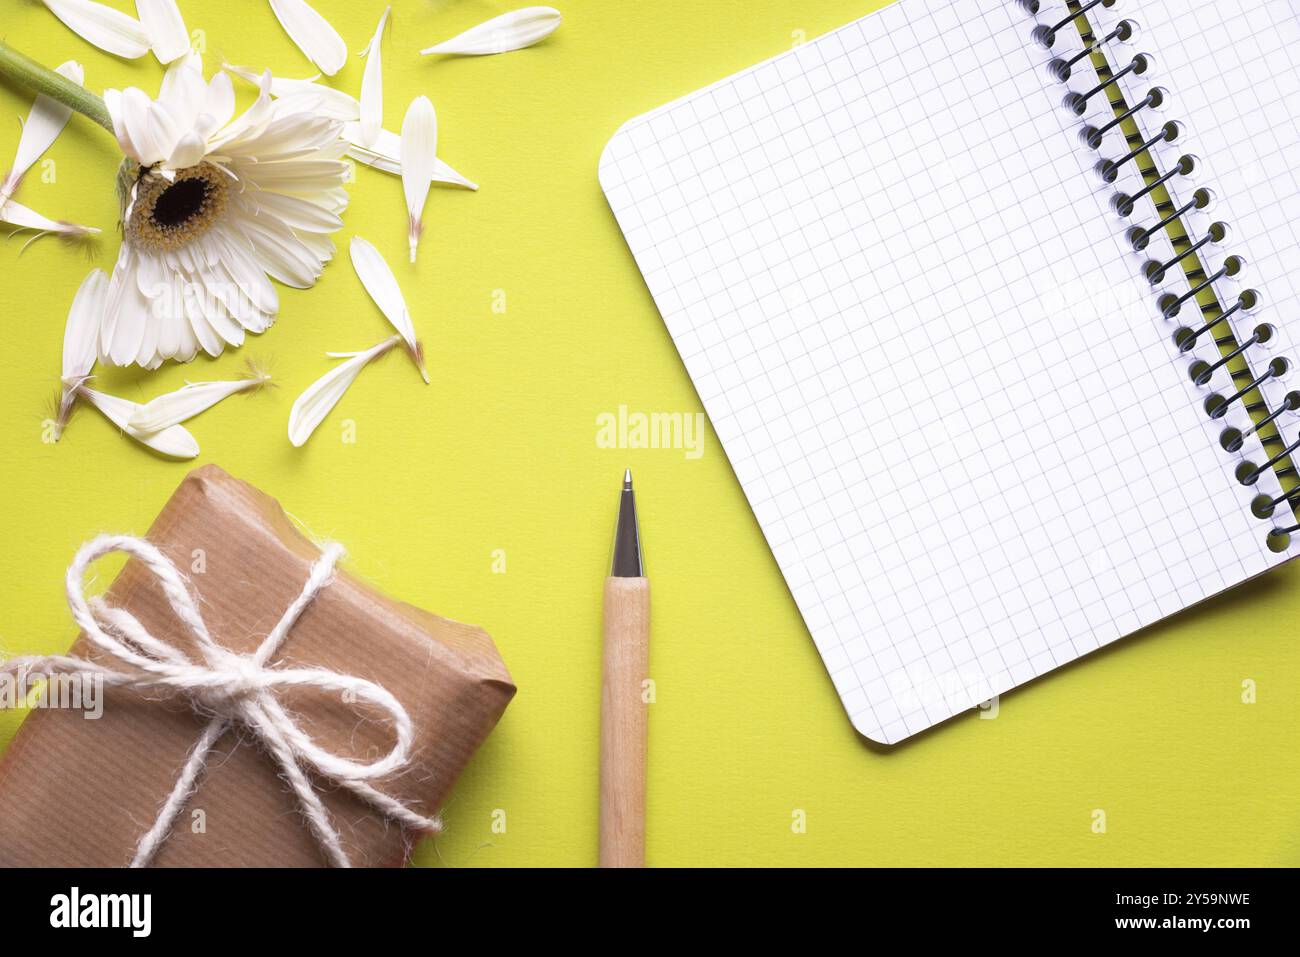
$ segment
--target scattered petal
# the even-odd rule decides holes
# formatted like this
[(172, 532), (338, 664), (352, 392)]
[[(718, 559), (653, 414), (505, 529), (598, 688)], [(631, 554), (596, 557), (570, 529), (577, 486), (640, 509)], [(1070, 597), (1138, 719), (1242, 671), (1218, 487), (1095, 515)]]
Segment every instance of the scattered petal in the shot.
[(402, 341), (401, 336), (393, 336), (371, 348), (355, 354), (317, 380), (297, 398), (291, 410), (288, 428), (289, 439), (296, 448), (302, 446), (343, 395), (365, 366), (375, 359), (391, 350)]
[(148, 37), (155, 56), (164, 66), (183, 56), (190, 48), (189, 35), (175, 0), (136, 0), (136, 7), (142, 25)]
[[(13, 167), (0, 185), (0, 206), (13, 194), (24, 175), (54, 142), (65, 126), (71, 114), (71, 109), (43, 94), (38, 94), (23, 128)], [(56, 68), (56, 72), (80, 85), (84, 79), (84, 69), (75, 61), (68, 61)]]
[(149, 36), (140, 22), (117, 10), (92, 0), (42, 0), (46, 7), (71, 30), (92, 44), (110, 53), (129, 59), (134, 59), (142, 56), (150, 50)]
[(256, 373), (250, 377), (234, 380), (188, 383), (176, 391), (159, 396), (137, 409), (129, 420), (130, 427), (142, 433), (158, 432), (179, 424), (203, 412), (232, 395), (259, 389), (267, 383), (270, 377), (264, 373)]
[(375, 141), (382, 127), (383, 109), (381, 48), (383, 32), (392, 7), (386, 7), (380, 18), (376, 31), (365, 53), (366, 63), (361, 86), (360, 107), (360, 122), (361, 138), (363, 145), (369, 146)]
[(409, 218), (408, 238), (411, 262), (415, 262), (418, 243), (423, 230), (422, 216), (436, 163), (437, 122), (433, 105), (427, 97), (421, 95), (413, 101), (407, 111), (402, 124), (400, 155), (403, 185)]
[(303, 0), (270, 0), (273, 12), (291, 39), (309, 59), (325, 74), (332, 76), (345, 64), (347, 57), (347, 47), (341, 37), (325, 18)]
[(553, 8), (542, 6), (534, 6), (503, 14), (478, 25), (446, 41), (420, 51), (422, 55), (440, 54), (489, 55), (513, 51), (536, 44), (556, 30), (561, 24), (561, 13)]
[(41, 233), (51, 233), (69, 236), (83, 236), (99, 233), (99, 229), (68, 222), (52, 220), (13, 200), (8, 200), (0, 206), (0, 221), (23, 228), (36, 230)]
[[(401, 139), (399, 135), (387, 130), (381, 130), (375, 142), (369, 147), (361, 145), (359, 122), (345, 123), (342, 136), (349, 144), (347, 155), (361, 163), (394, 175), (401, 175)], [(436, 159), (433, 176), (435, 182), (477, 190), (477, 184), (462, 175), (440, 159)]]
[(69, 311), (64, 338), (61, 374), (61, 393), (54, 428), (54, 440), (58, 440), (71, 416), (79, 389), (91, 374), (98, 354), (98, 330), (103, 315), (109, 278), (102, 270), (94, 269), (85, 278), (79, 287)]
[(351, 258), (355, 271), (372, 299), (401, 336), (407, 352), (416, 364), (425, 383), (430, 382), (424, 363), (422, 346), (416, 336), (410, 313), (399, 286), (389, 266), (377, 249), (366, 240), (358, 236), (351, 238), (350, 249)]
[(93, 269), (84, 279), (77, 291), (69, 311), (64, 340), (61, 374), (61, 379), (65, 387), (74, 387), (90, 375), (98, 355), (98, 333), (105, 307), (109, 280), (108, 275), (99, 269)]
[(162, 431), (151, 433), (140, 432), (130, 426), (130, 420), (141, 407), (137, 403), (84, 387), (78, 389), (78, 395), (93, 405), (128, 436), (159, 453), (173, 458), (188, 459), (196, 457), (200, 450), (196, 440), (183, 426), (175, 425)]

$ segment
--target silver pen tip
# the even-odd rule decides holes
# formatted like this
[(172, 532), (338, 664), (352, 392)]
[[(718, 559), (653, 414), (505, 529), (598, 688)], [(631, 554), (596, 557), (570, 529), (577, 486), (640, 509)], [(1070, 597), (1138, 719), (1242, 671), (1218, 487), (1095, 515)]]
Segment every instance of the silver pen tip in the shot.
[(630, 469), (626, 469), (619, 499), (619, 504), (610, 574), (614, 577), (643, 577), (644, 573), (639, 528), (636, 511), (635, 494), (633, 490)]

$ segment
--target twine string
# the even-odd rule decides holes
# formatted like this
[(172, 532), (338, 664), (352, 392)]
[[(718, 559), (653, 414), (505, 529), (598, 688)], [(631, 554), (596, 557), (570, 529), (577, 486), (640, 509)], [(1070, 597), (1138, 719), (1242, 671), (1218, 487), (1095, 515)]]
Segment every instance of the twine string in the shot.
[[(90, 641), (129, 670), (121, 670), (69, 655), (16, 657), (0, 663), (0, 672), (24, 676), (34, 672), (99, 678), (108, 687), (177, 694), (198, 714), (209, 717), (154, 821), (138, 841), (130, 866), (145, 867), (153, 860), (196, 789), (212, 749), (233, 724), (246, 728), (265, 747), (294, 796), (310, 831), (333, 866), (352, 866), (312, 780), (313, 776), (350, 791), (389, 818), (418, 833), (439, 833), (442, 823), (435, 817), (425, 817), (370, 783), (408, 765), (415, 731), (407, 709), (385, 688), (376, 682), (322, 668), (275, 668), (269, 664), (304, 611), (331, 579), (344, 548), (330, 542), (312, 567), (302, 590), (252, 654), (234, 653), (213, 640), (185, 577), (158, 548), (140, 537), (104, 534), (80, 547), (66, 574), (66, 591), (72, 617)], [(395, 741), (388, 752), (370, 761), (357, 761), (322, 748), (298, 724), (275, 696), (284, 688), (308, 688), (338, 693), (344, 702), (371, 706), (389, 725)], [(156, 578), (176, 618), (194, 640), (201, 660), (194, 660), (178, 648), (151, 635), (132, 614), (84, 593), (85, 572), (92, 563), (113, 552), (122, 552), (140, 561)]]

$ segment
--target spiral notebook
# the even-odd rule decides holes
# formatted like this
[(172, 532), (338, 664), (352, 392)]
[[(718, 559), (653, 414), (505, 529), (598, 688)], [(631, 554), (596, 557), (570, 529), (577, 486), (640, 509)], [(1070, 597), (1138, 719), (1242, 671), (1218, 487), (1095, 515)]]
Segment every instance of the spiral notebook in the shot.
[(891, 744), (1270, 569), (1300, 552), (1293, 507), (1300, 396), (1286, 337), (1300, 317), (1300, 15), (1290, 0), (1095, 0), (1087, 3), (1020, 0), (905, 0), (623, 124), (606, 147), (598, 170), (603, 190), (852, 722), (868, 738)]

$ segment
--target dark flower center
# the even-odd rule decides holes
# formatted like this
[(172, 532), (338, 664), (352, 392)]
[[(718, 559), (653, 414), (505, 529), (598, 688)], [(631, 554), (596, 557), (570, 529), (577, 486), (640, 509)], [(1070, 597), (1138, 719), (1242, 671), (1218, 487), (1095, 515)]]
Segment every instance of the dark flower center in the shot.
[(206, 162), (181, 170), (177, 170), (170, 181), (159, 173), (148, 172), (135, 184), (133, 204), (126, 227), (127, 238), (139, 249), (155, 253), (178, 249), (201, 236), (218, 221), (225, 211), (229, 196), (228, 177), (217, 167)]
[(163, 228), (175, 227), (183, 224), (201, 212), (210, 190), (206, 179), (197, 178), (179, 180), (165, 189), (155, 200), (152, 213), (152, 218), (155, 224)]

